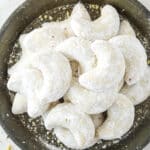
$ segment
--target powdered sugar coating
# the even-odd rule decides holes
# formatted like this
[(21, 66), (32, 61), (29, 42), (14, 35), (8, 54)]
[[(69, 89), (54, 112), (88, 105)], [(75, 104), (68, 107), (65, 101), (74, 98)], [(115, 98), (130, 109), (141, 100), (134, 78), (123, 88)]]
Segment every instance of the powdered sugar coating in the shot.
[(148, 66), (145, 72), (143, 77), (135, 84), (130, 86), (128, 85), (126, 85), (122, 88), (121, 93), (122, 93), (128, 97), (133, 103), (134, 105), (138, 105), (139, 104), (148, 98), (149, 95), (150, 97), (150, 69)]
[(83, 74), (79, 77), (79, 81), (81, 85), (88, 89), (97, 92), (108, 91), (114, 91), (118, 92), (120, 87), (120, 83), (121, 83), (124, 76), (125, 70), (125, 62), (122, 53), (117, 49), (113, 48), (111, 44), (105, 41), (99, 40), (98, 40), (94, 42), (91, 47), (97, 58), (97, 66), (94, 68)]
[(119, 16), (115, 8), (110, 5), (106, 5), (102, 8), (101, 12), (101, 16), (97, 19), (93, 21), (86, 19), (88, 18), (80, 17), (72, 18), (71, 23), (72, 30), (74, 31), (75, 35), (80, 36), (83, 38), (88, 39), (94, 41), (92, 40), (96, 40), (100, 39), (103, 40), (107, 40), (116, 35), (118, 35), (117, 34), (119, 30), (120, 21)]
[(120, 35), (127, 35), (136, 36), (135, 32), (133, 28), (130, 23), (126, 20), (123, 20), (120, 25), (119, 34)]
[(26, 98), (22, 95), (18, 93), (17, 92), (14, 98), (12, 106), (12, 110), (13, 114), (21, 114), (27, 111), (27, 102)]
[[(56, 101), (64, 95), (64, 94), (68, 89), (69, 88), (72, 75), (72, 73), (70, 65), (68, 61), (63, 55), (56, 52), (51, 52), (46, 53), (39, 53), (33, 56), (32, 60), (30, 60), (28, 65), (29, 66), (18, 69), (18, 72), (13, 73), (10, 77), (7, 84), (8, 88), (13, 91), (18, 92), (26, 96), (28, 101), (28, 113), (32, 116), (36, 116), (41, 115), (42, 112), (45, 111), (48, 105), (49, 104), (46, 104), (51, 102)], [(40, 109), (39, 110), (40, 106), (42, 108), (40, 112), (38, 113), (37, 113)], [(62, 76), (59, 75), (61, 74)]]
[(55, 50), (62, 53), (68, 58), (71, 60), (74, 60), (78, 62), (81, 68), (81, 71), (82, 73), (87, 71), (92, 68), (93, 68), (93, 67), (95, 63), (95, 58), (94, 54), (91, 49), (91, 42), (82, 38), (76, 37), (72, 37), (64, 41), (57, 46)]
[(125, 59), (126, 65), (126, 69), (125, 80), (128, 85), (131, 85), (139, 81), (142, 76), (143, 76), (147, 66), (147, 57), (145, 49), (141, 43), (136, 37), (128, 35), (119, 35), (121, 36), (117, 36), (109, 40), (110, 43), (114, 45), (114, 47), (120, 51), (123, 55)]
[(47, 129), (51, 130), (53, 128), (57, 130), (57, 127), (60, 127), (65, 128), (69, 130), (73, 136), (76, 142), (76, 147), (83, 147), (88, 143), (89, 143), (94, 140), (95, 130), (94, 125), (90, 117), (86, 114), (78, 110), (79, 109), (72, 104), (70, 103), (65, 103), (63, 104), (59, 104), (50, 111), (44, 120), (45, 125)]
[(76, 81), (72, 81), (72, 82), (71, 86), (66, 94), (64, 99), (70, 100), (71, 102), (77, 106), (80, 110), (89, 114), (96, 114), (101, 113), (105, 111), (116, 101), (117, 97), (117, 93), (113, 92), (94, 92), (83, 87)]
[(107, 113), (108, 117), (107, 118), (104, 122), (99, 128), (97, 131), (98, 136), (100, 139), (109, 140), (113, 139), (120, 138), (130, 129), (133, 124), (135, 112), (134, 111), (134, 107), (131, 101), (125, 96), (121, 94), (118, 96), (118, 100), (109, 108)]

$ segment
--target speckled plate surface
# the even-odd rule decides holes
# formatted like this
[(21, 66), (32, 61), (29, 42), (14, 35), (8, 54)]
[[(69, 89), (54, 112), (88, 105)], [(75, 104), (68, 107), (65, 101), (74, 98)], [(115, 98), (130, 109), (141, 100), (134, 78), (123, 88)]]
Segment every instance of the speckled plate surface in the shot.
[[(74, 4), (78, 2), (78, 0), (29, 0), (18, 8), (8, 20), (3, 27), (0, 33), (0, 121), (3, 127), (11, 138), (15, 141), (14, 142), (20, 146), (22, 150), (35, 150), (62, 149), (67, 149), (63, 144), (59, 142), (53, 134), (53, 132), (46, 131), (40, 118), (32, 120), (26, 114), (22, 115), (16, 116), (11, 113), (11, 100), (13, 97), (13, 93), (11, 93), (7, 90), (6, 85), (8, 76), (7, 75), (7, 68), (16, 62), (20, 56), (20, 47), (17, 41), (20, 34), (29, 32), (34, 28), (38, 27), (44, 22), (51, 21), (62, 20), (68, 17), (71, 11)], [(112, 4), (119, 11), (121, 18), (127, 18), (133, 26), (136, 31), (138, 39), (139, 38), (147, 50), (148, 59), (148, 63), (150, 63), (149, 59), (150, 57), (150, 12), (144, 8), (141, 4), (134, 0), (83, 0), (93, 20), (99, 16), (99, 7), (105, 4)], [(125, 135), (121, 139), (117, 139), (112, 141), (100, 141), (95, 145), (88, 150), (98, 150), (102, 149), (111, 150), (141, 150), (150, 140), (150, 101), (148, 100), (143, 103), (137, 106), (136, 107), (136, 116), (134, 124), (131, 130)]]

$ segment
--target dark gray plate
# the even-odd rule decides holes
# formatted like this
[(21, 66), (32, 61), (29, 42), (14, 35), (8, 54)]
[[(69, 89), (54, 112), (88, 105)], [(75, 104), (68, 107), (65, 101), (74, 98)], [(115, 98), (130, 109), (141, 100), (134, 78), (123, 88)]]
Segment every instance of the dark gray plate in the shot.
[[(28, 130), (28, 128), (24, 127), (19, 118), (11, 113), (11, 108), (10, 97), (9, 92), (6, 87), (7, 79), (7, 70), (8, 66), (7, 64), (10, 55), (13, 49), (13, 46), (19, 36), (30, 23), (36, 18), (47, 10), (49, 10), (59, 6), (76, 3), (78, 0), (29, 0), (26, 2), (16, 10), (4, 25), (0, 33), (0, 120), (1, 124), (10, 137), (14, 140), (14, 142), (20, 146), (22, 150), (47, 150), (46, 146), (40, 140), (35, 137), (34, 133)], [(102, 141), (102, 143), (98, 144), (89, 149), (94, 150), (98, 149), (117, 150), (141, 150), (150, 140), (150, 103), (148, 99), (147, 101), (136, 107), (136, 116), (134, 125), (132, 129), (117, 143), (116, 141), (112, 142), (111, 141), (107, 142)], [(107, 4), (111, 4), (116, 7), (121, 14), (129, 19), (132, 24), (136, 27), (139, 32), (141, 36), (141, 42), (147, 41), (145, 46), (147, 49), (148, 58), (149, 57), (150, 37), (150, 12), (144, 8), (141, 4), (134, 0), (84, 0), (81, 2), (88, 4), (96, 4), (100, 5)]]

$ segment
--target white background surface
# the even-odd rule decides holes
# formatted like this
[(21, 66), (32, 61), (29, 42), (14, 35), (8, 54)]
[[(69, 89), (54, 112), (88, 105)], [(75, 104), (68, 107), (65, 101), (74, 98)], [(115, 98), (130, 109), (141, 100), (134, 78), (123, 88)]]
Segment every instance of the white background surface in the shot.
[[(21, 4), (24, 0), (0, 0), (0, 28), (10, 14), (12, 13), (17, 6)], [(10, 146), (11, 144), (12, 150), (21, 150), (8, 138), (7, 137), (7, 136), (1, 127), (0, 128), (0, 150), (7, 150), (9, 144)], [(138, 0), (141, 2), (150, 10), (150, 0)], [(150, 150), (150, 143), (147, 147), (146, 145), (146, 149), (145, 147), (144, 150)]]

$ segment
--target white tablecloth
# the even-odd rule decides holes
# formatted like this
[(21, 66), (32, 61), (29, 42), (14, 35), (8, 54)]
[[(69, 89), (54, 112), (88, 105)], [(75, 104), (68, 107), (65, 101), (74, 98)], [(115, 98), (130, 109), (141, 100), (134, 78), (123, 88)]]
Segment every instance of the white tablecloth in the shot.
[[(17, 7), (25, 0), (0, 0), (0, 28), (2, 25), (8, 17), (14, 10)], [(12, 149), (13, 150), (20, 150), (9, 138), (5, 133), (3, 129), (0, 126), (0, 150), (7, 150), (8, 146), (11, 145)], [(138, 0), (141, 2), (150, 10), (150, 0)], [(150, 150), (150, 144), (146, 146), (147, 147), (143, 149), (145, 150)]]

